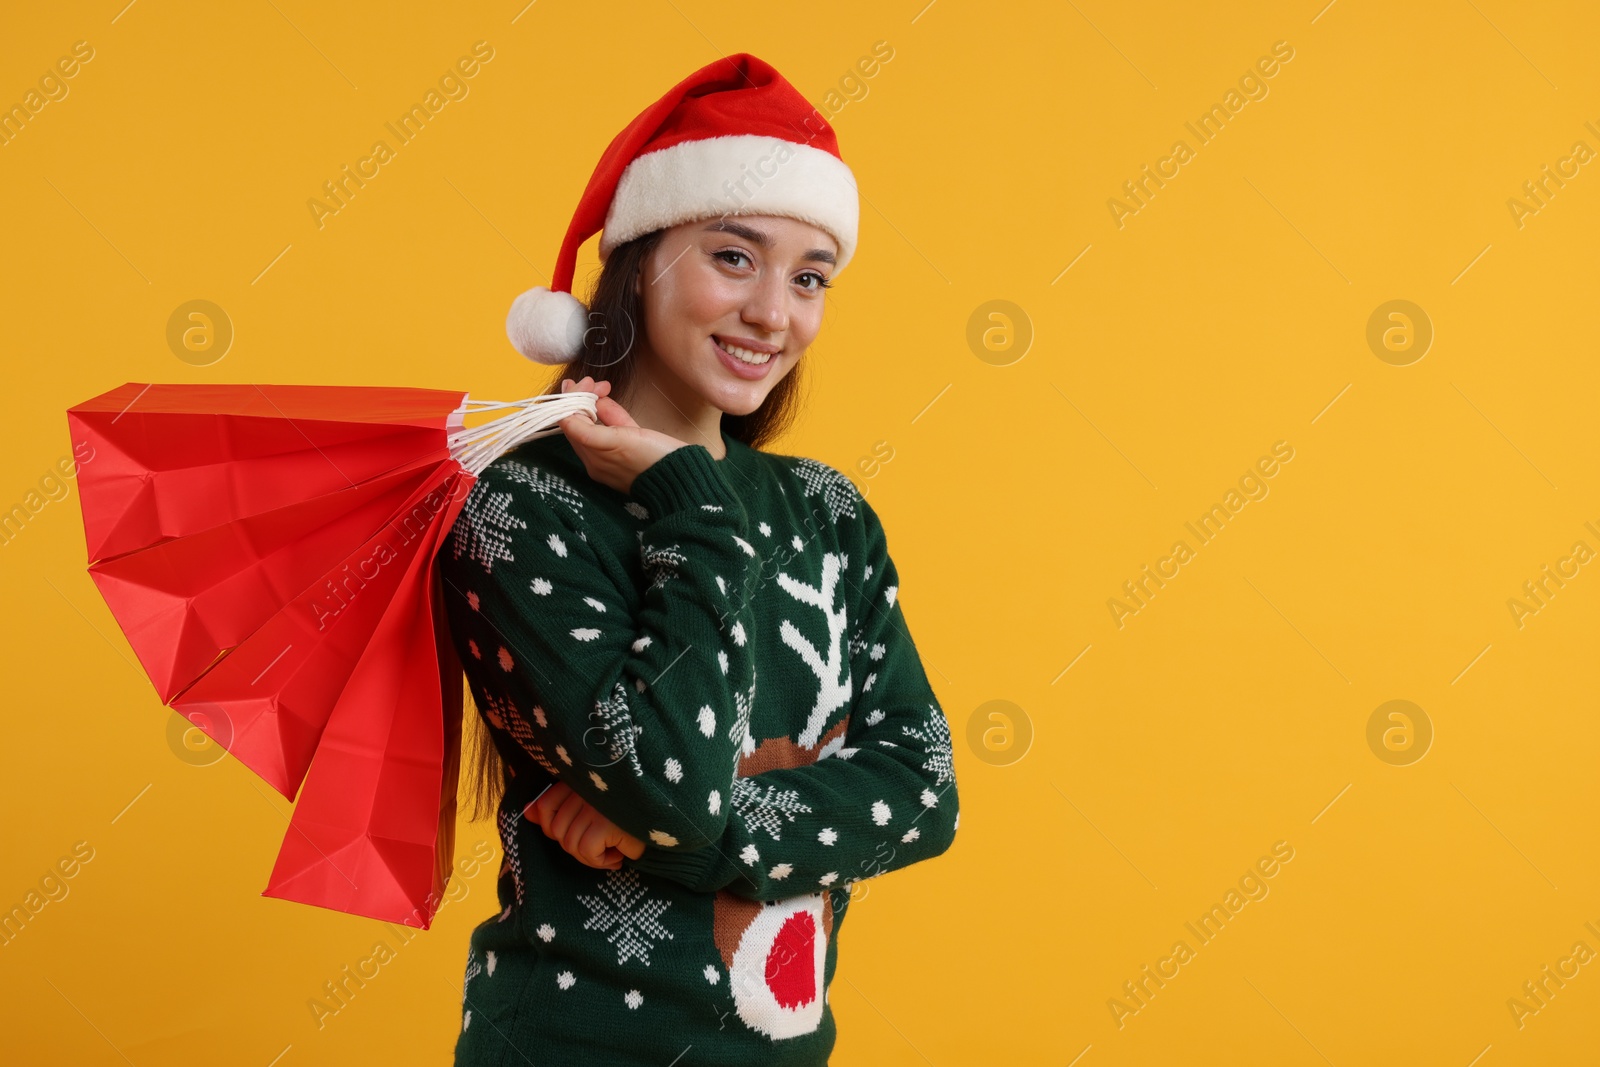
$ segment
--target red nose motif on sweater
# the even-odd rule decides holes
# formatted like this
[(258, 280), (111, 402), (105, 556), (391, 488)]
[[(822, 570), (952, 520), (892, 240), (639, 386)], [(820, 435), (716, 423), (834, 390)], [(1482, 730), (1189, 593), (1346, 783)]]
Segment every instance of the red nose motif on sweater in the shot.
[(815, 919), (809, 911), (799, 911), (789, 916), (775, 936), (766, 961), (766, 982), (778, 1004), (788, 1010), (811, 1002), (816, 997), (817, 985), (815, 971), (814, 944), (817, 933)]

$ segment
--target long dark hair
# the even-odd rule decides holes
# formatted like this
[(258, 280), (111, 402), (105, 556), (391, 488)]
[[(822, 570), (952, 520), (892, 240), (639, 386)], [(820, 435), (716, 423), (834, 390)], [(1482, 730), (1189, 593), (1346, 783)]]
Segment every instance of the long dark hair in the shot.
[[(584, 376), (611, 381), (611, 397), (629, 396), (636, 373), (636, 350), (644, 322), (642, 302), (633, 284), (665, 231), (660, 229), (617, 246), (605, 259), (588, 300), (589, 324), (580, 356), (559, 367), (543, 393), (559, 393), (562, 379), (581, 380)], [(464, 749), (472, 772), (466, 783), (469, 822), (494, 816), (505, 791), (504, 767), (491, 735), (474, 707), (469, 690), (466, 704), (472, 724), (464, 731)], [(722, 426), (729, 436), (757, 450), (789, 429), (802, 407), (802, 361), (773, 388), (758, 409), (746, 415), (723, 414)]]

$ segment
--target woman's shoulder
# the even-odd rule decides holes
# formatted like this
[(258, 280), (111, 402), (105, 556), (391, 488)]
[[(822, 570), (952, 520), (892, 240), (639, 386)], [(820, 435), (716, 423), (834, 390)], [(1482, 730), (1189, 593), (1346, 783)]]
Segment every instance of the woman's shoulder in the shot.
[(848, 536), (852, 531), (859, 532), (863, 524), (876, 518), (854, 481), (840, 469), (826, 462), (806, 456), (764, 451), (758, 454), (766, 465), (776, 472), (785, 493), (795, 492), (815, 518), (823, 519)]
[(478, 476), (477, 492), (508, 494), (524, 505), (553, 508), (576, 520), (585, 520), (596, 488), (602, 488), (590, 478), (570, 444), (562, 433), (525, 442), (491, 462)]

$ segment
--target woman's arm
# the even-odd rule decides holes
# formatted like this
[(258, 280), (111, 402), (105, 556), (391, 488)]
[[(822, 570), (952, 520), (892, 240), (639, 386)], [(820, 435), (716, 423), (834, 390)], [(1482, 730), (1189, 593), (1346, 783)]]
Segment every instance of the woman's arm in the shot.
[(846, 577), (861, 590), (856, 604), (861, 626), (850, 644), (853, 697), (844, 747), (808, 766), (770, 770), (733, 781), (731, 818), (713, 847), (666, 850), (647, 845), (641, 858), (622, 863), (703, 891), (723, 890), (754, 900), (773, 900), (865, 879), (941, 854), (951, 846), (959, 816), (949, 726), (930, 686), (898, 600), (898, 578), (878, 517), (859, 495), (855, 503), (861, 514), (859, 543), (848, 548)]
[(488, 718), (515, 722), (506, 732), (544, 768), (626, 832), (668, 852), (711, 845), (721, 837), (728, 816), (726, 806), (707, 806), (708, 795), (730, 789), (753, 683), (752, 612), (723, 593), (743, 587), (755, 560), (743, 507), (707, 448), (693, 444), (673, 450), (640, 473), (631, 484), (629, 508), (644, 520), (639, 537), (650, 585), (641, 593), (629, 588), (616, 560), (599, 555), (584, 535), (586, 500), (562, 476), (513, 460), (486, 468), (463, 509), (444, 574), (459, 652), (482, 662), (474, 672)]

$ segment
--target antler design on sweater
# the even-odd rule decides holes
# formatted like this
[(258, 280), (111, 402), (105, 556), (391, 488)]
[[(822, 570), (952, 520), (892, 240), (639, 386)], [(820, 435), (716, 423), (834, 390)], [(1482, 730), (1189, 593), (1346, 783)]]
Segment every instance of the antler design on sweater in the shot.
[(797, 741), (801, 747), (810, 748), (817, 744), (824, 725), (832, 713), (849, 702), (852, 688), (849, 659), (844, 652), (844, 636), (847, 625), (846, 609), (842, 602), (836, 605), (836, 596), (844, 560), (842, 555), (830, 552), (823, 555), (820, 585), (813, 587), (781, 572), (776, 577), (782, 588), (798, 601), (821, 611), (827, 623), (828, 635), (827, 653), (825, 658), (791, 621), (784, 619), (779, 627), (782, 641), (796, 652), (817, 677), (819, 685), (818, 695)]

